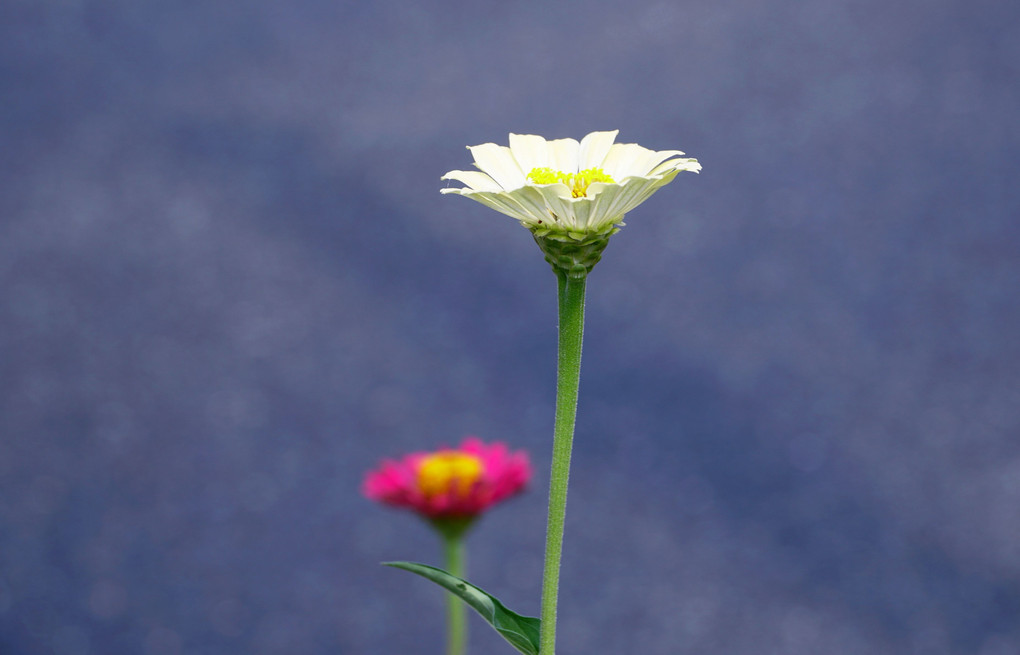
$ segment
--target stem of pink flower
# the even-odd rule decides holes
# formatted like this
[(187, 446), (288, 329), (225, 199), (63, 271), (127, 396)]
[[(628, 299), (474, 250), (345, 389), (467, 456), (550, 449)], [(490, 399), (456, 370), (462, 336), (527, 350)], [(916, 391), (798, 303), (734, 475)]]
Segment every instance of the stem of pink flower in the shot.
[[(447, 517), (430, 519), (429, 523), (442, 538), (445, 570), (452, 575), (464, 580), (466, 573), (466, 560), (465, 537), (477, 517), (467, 516), (463, 517)], [(447, 595), (447, 655), (464, 655), (467, 642), (467, 629), (465, 604), (452, 593)]]
[(554, 655), (555, 649), (558, 591), (570, 465), (578, 394), (584, 321), (585, 277), (572, 277), (557, 269), (558, 285), (559, 331), (558, 348), (557, 387), (546, 545), (541, 605), (540, 655)]
[[(461, 600), (452, 594), (447, 594), (447, 655), (464, 655), (467, 641), (467, 630), (465, 606)], [(465, 578), (466, 561), (463, 531), (443, 532), (443, 539), (445, 567), (447, 572), (459, 578)]]

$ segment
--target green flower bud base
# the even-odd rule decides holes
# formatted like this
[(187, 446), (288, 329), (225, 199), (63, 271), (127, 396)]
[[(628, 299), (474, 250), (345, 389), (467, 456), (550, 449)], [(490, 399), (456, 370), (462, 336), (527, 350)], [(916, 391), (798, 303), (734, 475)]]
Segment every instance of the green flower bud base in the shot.
[(533, 237), (545, 256), (546, 261), (550, 264), (555, 272), (564, 274), (572, 278), (584, 278), (600, 260), (604, 250), (608, 244), (610, 237), (620, 230), (614, 226), (610, 231), (596, 234), (582, 233), (565, 233), (547, 230), (532, 230)]

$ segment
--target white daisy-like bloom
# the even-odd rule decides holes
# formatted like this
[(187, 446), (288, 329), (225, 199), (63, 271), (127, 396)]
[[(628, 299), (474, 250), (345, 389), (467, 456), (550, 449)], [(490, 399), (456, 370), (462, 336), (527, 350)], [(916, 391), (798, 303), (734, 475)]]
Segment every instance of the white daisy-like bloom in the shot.
[(635, 144), (614, 143), (619, 130), (590, 133), (579, 142), (573, 139), (547, 140), (541, 136), (509, 134), (509, 147), (490, 143), (469, 147), (478, 171), (450, 171), (441, 179), (462, 182), (466, 187), (440, 189), (443, 194), (455, 193), (470, 198), (516, 219), (537, 237), (566, 241), (585, 241), (596, 235), (607, 237), (623, 224), (624, 215), (684, 171), (699, 173), (702, 165), (677, 150), (654, 151)]

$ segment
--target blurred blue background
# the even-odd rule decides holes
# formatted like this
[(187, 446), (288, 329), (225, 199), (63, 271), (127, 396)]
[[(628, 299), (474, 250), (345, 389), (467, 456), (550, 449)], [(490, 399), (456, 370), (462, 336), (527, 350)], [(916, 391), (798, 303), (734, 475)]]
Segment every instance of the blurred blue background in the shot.
[[(589, 280), (588, 322), (561, 599), (562, 653), (866, 655), (1008, 655), (1020, 652), (1020, 120), (1020, 4), (1006, 0), (828, 0), (512, 3), (307, 0), (4, 0), (0, 16), (0, 652), (13, 655), (441, 653), (442, 596), (426, 582), (376, 564), (389, 559), (440, 560), (435, 537), (414, 517), (374, 506), (359, 495), (360, 477), (382, 457), (457, 442), (467, 433), (530, 450), (538, 470), (532, 493), (493, 512), (471, 536), (471, 578), (523, 613), (537, 614), (554, 379), (555, 280), (528, 234), (514, 221), (467, 200), (438, 194), (443, 172), (471, 167), (464, 145), (505, 141), (508, 131), (577, 138), (592, 130), (621, 129), (620, 140), (659, 149), (680, 148), (704, 164), (701, 176), (684, 174), (632, 213)], [(510, 648), (475, 621), (472, 652), (510, 653)]]

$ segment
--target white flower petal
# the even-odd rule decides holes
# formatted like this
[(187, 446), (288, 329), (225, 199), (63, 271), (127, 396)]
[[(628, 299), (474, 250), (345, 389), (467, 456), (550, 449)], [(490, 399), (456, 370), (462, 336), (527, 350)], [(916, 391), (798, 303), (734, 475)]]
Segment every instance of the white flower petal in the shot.
[(664, 151), (653, 151), (649, 150), (645, 154), (639, 161), (635, 163), (637, 170), (644, 169), (644, 170), (636, 174), (644, 176), (650, 176), (652, 171), (656, 169), (662, 162), (672, 157), (683, 155), (684, 153), (678, 150)]
[(648, 170), (639, 170), (639, 163), (650, 150), (636, 144), (613, 144), (603, 162), (603, 171), (619, 183), (627, 177), (635, 175), (643, 175)]
[(441, 180), (455, 180), (463, 183), (473, 190), (482, 191), (499, 191), (503, 188), (498, 184), (488, 175), (484, 173), (476, 171), (451, 171), (441, 177)]
[(624, 187), (617, 184), (605, 184), (603, 189), (599, 190), (593, 201), (592, 215), (590, 219), (592, 229), (598, 230), (611, 224), (622, 221), (624, 213), (616, 208), (622, 205), (616, 201), (623, 191)]
[(482, 172), (487, 174), (503, 188), (507, 190), (518, 188), (525, 183), (525, 174), (521, 170), (508, 147), (498, 145), (490, 143), (468, 147), (474, 158), (475, 164)]
[(572, 230), (576, 228), (573, 213), (572, 197), (570, 192), (564, 185), (553, 184), (532, 187), (540, 192), (547, 207), (555, 223), (563, 228)]
[(547, 204), (543, 195), (538, 187), (529, 185), (509, 193), (532, 218), (534, 223), (548, 227), (549, 225), (554, 223), (554, 219)]
[(578, 170), (586, 170), (592, 168), (602, 168), (602, 163), (614, 142), (619, 130), (612, 131), (593, 132), (585, 136), (580, 142)]
[(680, 158), (675, 158), (664, 161), (655, 166), (648, 172), (647, 176), (651, 177), (663, 174), (670, 171), (684, 168), (683, 162), (688, 161)]
[[(633, 176), (620, 185), (617, 192), (610, 202), (600, 207), (600, 219), (614, 219), (618, 217), (622, 218), (625, 214), (645, 200), (662, 184), (658, 178), (648, 178)], [(599, 228), (605, 224), (600, 222)]]
[(579, 144), (576, 140), (567, 138), (550, 141), (548, 143), (552, 161), (548, 166), (554, 170), (566, 173), (574, 173), (578, 172), (578, 162)]
[(591, 209), (589, 221), (592, 225), (613, 222), (615, 198), (619, 195), (622, 187), (620, 185), (611, 183), (593, 183), (589, 188), (589, 194), (588, 196), (591, 200)]
[(667, 161), (660, 164), (651, 171), (648, 175), (659, 175), (668, 171), (673, 170), (680, 172), (685, 171), (699, 173), (702, 167), (700, 163), (695, 159), (689, 158), (681, 158)]
[(481, 192), (463, 191), (461, 195), (468, 197), (480, 203), (523, 222), (533, 223), (534, 220), (530, 213), (520, 206), (511, 195), (505, 192)]
[(511, 133), (509, 138), (510, 149), (522, 173), (527, 176), (534, 168), (549, 167), (551, 160), (546, 139), (536, 135), (519, 135)]
[(594, 207), (594, 203), (591, 199), (585, 198), (579, 198), (571, 201), (571, 205), (575, 229), (583, 231), (588, 229), (591, 225), (592, 214)]

